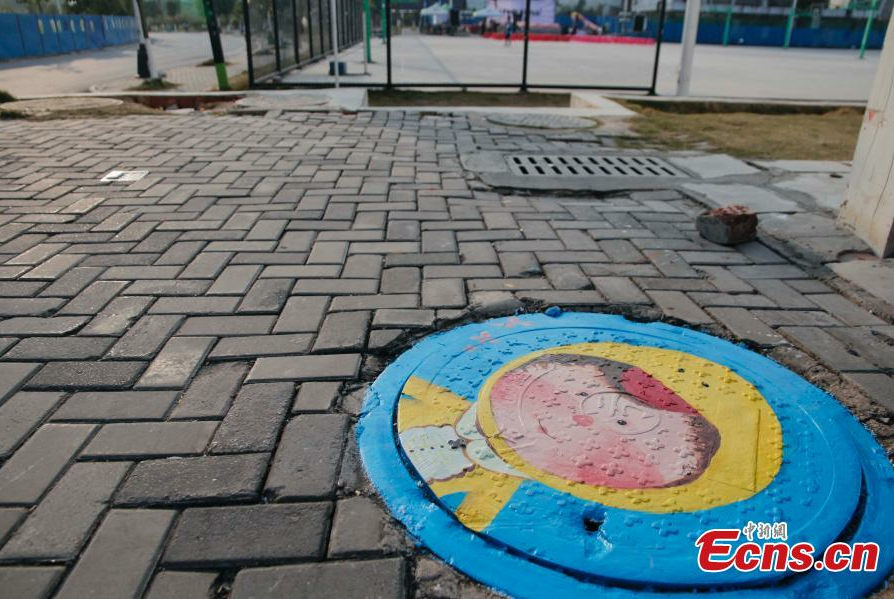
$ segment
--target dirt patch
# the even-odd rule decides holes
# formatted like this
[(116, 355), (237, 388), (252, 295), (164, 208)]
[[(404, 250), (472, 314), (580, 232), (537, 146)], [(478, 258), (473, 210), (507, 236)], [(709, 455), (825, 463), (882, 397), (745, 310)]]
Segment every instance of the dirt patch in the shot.
[(135, 102), (125, 102), (119, 105), (103, 107), (57, 111), (35, 115), (29, 115), (13, 112), (0, 112), (0, 119), (25, 119), (33, 121), (39, 121), (69, 119), (104, 118), (137, 115), (157, 115), (164, 114), (164, 112)]
[(500, 106), (523, 107), (557, 107), (568, 108), (570, 104), (570, 93), (519, 93), (447, 91), (430, 92), (411, 90), (369, 90), (368, 95), (368, 102), (370, 106)]
[(162, 91), (179, 87), (179, 84), (164, 80), (165, 79), (151, 79), (147, 80), (143, 80), (140, 84), (125, 89), (125, 91)]
[(818, 114), (803, 113), (763, 114), (751, 112), (712, 112), (690, 113), (671, 112), (628, 102), (624, 104), (640, 114), (631, 121), (632, 130), (641, 138), (625, 142), (627, 146), (679, 150), (698, 149), (724, 152), (742, 158), (769, 159), (851, 160), (862, 121), (863, 111), (858, 108), (837, 108)]

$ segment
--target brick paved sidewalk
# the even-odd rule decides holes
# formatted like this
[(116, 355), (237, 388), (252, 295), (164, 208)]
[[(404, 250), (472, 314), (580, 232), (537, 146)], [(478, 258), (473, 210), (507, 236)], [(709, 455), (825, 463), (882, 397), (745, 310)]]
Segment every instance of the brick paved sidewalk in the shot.
[[(731, 249), (705, 242), (693, 230), (697, 203), (673, 191), (638, 192), (604, 199), (496, 194), (462, 172), (458, 153), (478, 149), (544, 149), (551, 144), (543, 136), (491, 125), (476, 117), (363, 112), (357, 114), (287, 113), (270, 118), (204, 115), (0, 123), (0, 597), (210, 597), (328, 597), (481, 596), (488, 593), (417, 549), (386, 516), (362, 474), (351, 431), (366, 384), (413, 335), (464, 318), (468, 308), (489, 316), (549, 304), (681, 323), (749, 343), (834, 392), (892, 449), (891, 413), (874, 401), (891, 403), (894, 328), (758, 241)], [(151, 175), (131, 185), (99, 183), (101, 175), (118, 168), (148, 169)]]

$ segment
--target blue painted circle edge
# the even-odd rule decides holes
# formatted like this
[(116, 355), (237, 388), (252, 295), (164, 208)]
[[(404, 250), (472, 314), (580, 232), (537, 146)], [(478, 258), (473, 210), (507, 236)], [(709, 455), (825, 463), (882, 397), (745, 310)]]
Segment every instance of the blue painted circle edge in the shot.
[[(465, 528), (429, 498), (399, 457), (393, 430), (393, 411), (403, 384), (413, 369), (406, 365), (418, 363), (447, 338), (466, 326), (429, 336), (404, 353), (384, 371), (368, 391), (357, 433), (361, 456), (371, 479), (388, 507), (416, 539), (438, 556), (473, 578), (498, 590), (520, 597), (551, 595), (561, 597), (574, 597), (597, 591), (609, 597), (652, 596), (649, 592), (579, 580), (556, 570), (537, 565), (526, 559), (505, 551)], [(850, 436), (861, 462), (868, 497), (865, 515), (852, 536), (857, 541), (888, 540), (894, 530), (894, 510), (884, 510), (894, 499), (894, 472), (875, 440), (838, 402), (797, 375), (759, 354), (747, 352), (750, 358), (786, 377), (793, 377), (825, 397), (823, 404)], [(822, 596), (856, 596), (877, 587), (894, 566), (894, 553), (883, 550), (879, 566), (875, 573), (832, 573), (812, 571), (770, 587), (758, 587), (746, 590), (752, 596), (797, 596), (809, 591)], [(537, 315), (524, 316), (555, 327), (570, 325), (572, 320), (592, 327), (607, 326), (629, 330), (633, 334), (642, 333), (642, 327), (698, 344), (708, 343), (725, 351), (711, 353), (709, 359), (728, 366), (726, 352), (740, 355), (747, 350), (723, 340), (690, 330), (661, 323), (633, 323), (620, 316), (570, 312), (556, 318)], [(722, 593), (743, 593), (743, 589), (717, 590)], [(686, 351), (697, 353), (687, 344)]]

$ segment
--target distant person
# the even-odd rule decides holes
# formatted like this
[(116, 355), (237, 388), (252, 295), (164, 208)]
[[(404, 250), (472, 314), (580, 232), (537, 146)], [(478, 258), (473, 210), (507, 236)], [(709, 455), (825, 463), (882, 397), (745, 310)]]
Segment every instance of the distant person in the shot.
[(505, 28), (504, 35), (504, 46), (510, 46), (511, 44), (512, 34), (514, 33), (515, 25), (514, 19), (510, 17), (507, 21)]

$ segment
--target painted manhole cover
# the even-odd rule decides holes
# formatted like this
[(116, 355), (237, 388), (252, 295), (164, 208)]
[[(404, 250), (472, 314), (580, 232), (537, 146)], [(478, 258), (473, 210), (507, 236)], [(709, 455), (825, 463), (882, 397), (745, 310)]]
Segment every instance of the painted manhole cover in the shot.
[(633, 323), (617, 316), (570, 313), (509, 317), (465, 326), (423, 339), (389, 366), (371, 387), (358, 431), (363, 463), (391, 511), (423, 545), (466, 574), (514, 597), (623, 595), (711, 588), (741, 595), (744, 591), (800, 596), (821, 588), (834, 596), (862, 594), (877, 586), (894, 565), (894, 554), (883, 546), (875, 572), (777, 571), (745, 567), (705, 573), (698, 565), (696, 539), (711, 529), (774, 531), (753, 538), (758, 547), (783, 537), (790, 543), (810, 543), (821, 551), (837, 540), (882, 544), (894, 532), (894, 471), (870, 435), (832, 398), (793, 373), (759, 355), (719, 339), (670, 325)]
[(13, 101), (0, 104), (0, 111), (29, 115), (38, 115), (58, 112), (105, 108), (123, 104), (122, 100), (112, 98), (90, 97), (63, 97)]
[(288, 94), (262, 94), (247, 96), (238, 100), (235, 104), (241, 108), (263, 109), (298, 110), (305, 108), (324, 105), (328, 103), (328, 98), (316, 95), (298, 94), (286, 93)]
[(543, 114), (492, 114), (487, 116), (487, 120), (493, 123), (503, 125), (521, 127), (547, 129), (579, 129), (592, 128), (598, 125), (597, 121), (585, 118), (559, 115)]

